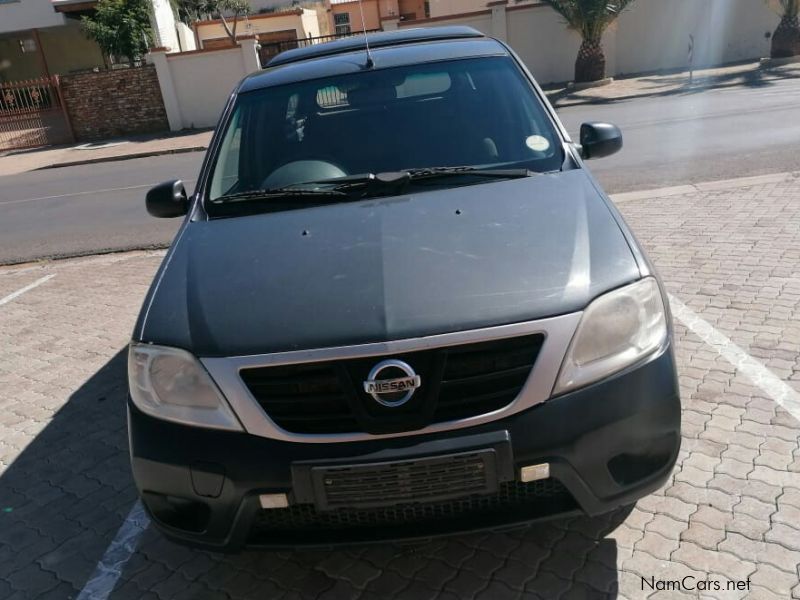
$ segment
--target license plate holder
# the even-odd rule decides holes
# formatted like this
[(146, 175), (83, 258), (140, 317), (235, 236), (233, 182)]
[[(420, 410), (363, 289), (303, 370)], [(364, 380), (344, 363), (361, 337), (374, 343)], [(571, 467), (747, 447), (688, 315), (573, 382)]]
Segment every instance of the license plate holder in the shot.
[(314, 503), (318, 510), (333, 510), (339, 508), (375, 508), (414, 503), (434, 503), (472, 495), (496, 493), (499, 484), (497, 467), (498, 459), (494, 448), (393, 461), (319, 467), (312, 467), (311, 476), (314, 493)]
[[(401, 444), (388, 444), (383, 448), (368, 453), (292, 462), (291, 466), (292, 480), (291, 502), (295, 504), (313, 504), (317, 510), (334, 510), (335, 503), (331, 503), (319, 481), (325, 474), (327, 469), (346, 467), (370, 466), (382, 463), (396, 463), (408, 460), (438, 459), (443, 457), (486, 452), (484, 466), (487, 475), (483, 493), (491, 493), (501, 483), (515, 480), (514, 463), (510, 434), (506, 429), (483, 433), (436, 439), (409, 445)], [(399, 504), (394, 500), (388, 500), (377, 504), (388, 506)], [(453, 497), (464, 497), (460, 490), (447, 495)], [(352, 502), (354, 504), (376, 506), (371, 502)], [(434, 497), (441, 498), (437, 493)]]

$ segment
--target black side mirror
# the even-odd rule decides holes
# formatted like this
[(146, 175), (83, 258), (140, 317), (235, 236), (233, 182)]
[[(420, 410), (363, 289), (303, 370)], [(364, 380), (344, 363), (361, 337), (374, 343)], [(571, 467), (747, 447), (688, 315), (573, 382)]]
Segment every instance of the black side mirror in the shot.
[(189, 206), (187, 195), (183, 184), (181, 180), (175, 180), (160, 184), (149, 190), (146, 196), (146, 207), (149, 214), (155, 217), (164, 218), (169, 218), (182, 216), (187, 214)]
[(612, 155), (620, 150), (623, 145), (623, 138), (620, 129), (615, 125), (609, 123), (595, 122), (589, 122), (581, 124), (580, 135), (581, 152), (584, 159), (589, 159), (600, 158)]

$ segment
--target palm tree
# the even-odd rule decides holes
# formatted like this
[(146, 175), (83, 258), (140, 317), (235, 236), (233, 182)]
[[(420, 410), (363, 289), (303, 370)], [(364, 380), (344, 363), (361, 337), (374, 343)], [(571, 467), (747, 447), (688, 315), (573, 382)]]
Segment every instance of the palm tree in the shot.
[(575, 64), (575, 82), (587, 82), (599, 80), (605, 78), (605, 58), (601, 41), (603, 33), (607, 28), (633, 0), (543, 0), (566, 19), (569, 27), (579, 32), (582, 37), (582, 43)]
[(771, 46), (771, 58), (782, 58), (800, 55), (800, 23), (797, 16), (800, 12), (800, 0), (778, 0), (781, 8), (782, 18), (772, 37)]

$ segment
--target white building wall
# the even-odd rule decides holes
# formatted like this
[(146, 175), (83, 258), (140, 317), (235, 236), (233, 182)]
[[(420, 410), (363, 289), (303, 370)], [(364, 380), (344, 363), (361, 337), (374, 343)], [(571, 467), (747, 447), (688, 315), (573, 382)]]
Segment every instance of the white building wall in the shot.
[(64, 25), (66, 21), (64, 16), (60, 13), (56, 13), (50, 0), (23, 0), (16, 2), (0, 2), (0, 33)]
[(540, 83), (568, 80), (573, 76), (574, 64), (580, 44), (580, 37), (577, 33), (565, 30), (562, 18), (549, 7), (542, 6), (534, 8), (507, 12), (507, 42), (519, 55)]
[(303, 14), (300, 16), (303, 32), (303, 37), (320, 37), (320, 26), (318, 16), (315, 10), (304, 10)]
[(205, 128), (215, 126), (230, 95), (240, 80), (248, 74), (261, 69), (254, 39), (242, 40), (240, 46), (228, 49), (199, 51), (169, 54), (159, 51), (149, 53), (147, 61), (155, 65), (170, 127), (173, 131), (188, 128)]
[(170, 4), (169, 0), (151, 0), (152, 8), (152, 26), (155, 39), (155, 45), (168, 48), (174, 52), (180, 51), (180, 47), (177, 34), (174, 13)]
[(176, 22), (176, 30), (181, 51), (183, 52), (195, 50), (197, 46), (193, 30), (182, 22)]
[[(200, 52), (195, 54), (167, 56), (181, 114), (182, 128), (195, 128), (210, 127), (215, 125), (228, 98), (235, 86), (245, 75), (241, 58), (241, 49), (237, 48), (207, 52)], [(213, 73), (214, 84), (209, 86), (209, 77)]]
[[(694, 66), (708, 66), (746, 60), (755, 60), (769, 55), (770, 35), (778, 25), (779, 15), (764, 0), (637, 0), (606, 32), (603, 42), (607, 60), (607, 74), (611, 76), (661, 70), (687, 68), (689, 35), (694, 35)], [(581, 39), (577, 32), (567, 29), (565, 22), (555, 11), (542, 4), (518, 8), (510, 2), (505, 11), (505, 28), (492, 24), (491, 18), (483, 14), (451, 19), (437, 19), (429, 25), (438, 26), (459, 24), (468, 25), (490, 35), (502, 37), (504, 28), (506, 40), (528, 66), (541, 84), (572, 80), (575, 62)], [(416, 21), (413, 26), (425, 25)]]
[[(453, 15), (490, 10), (489, 2), (492, 0), (429, 0), (430, 17), (445, 17), (449, 15)], [(540, 3), (543, 0), (509, 0), (508, 6), (515, 6)]]
[(432, 26), (439, 26), (462, 25), (472, 27), (488, 35), (493, 36), (492, 19), (491, 14), (483, 12), (472, 16), (459, 16), (459, 17), (437, 20), (428, 25), (423, 21), (417, 20), (404, 25), (404, 21), (399, 21), (399, 29)]
[(707, 66), (769, 56), (770, 40), (766, 34), (772, 34), (779, 22), (779, 17), (764, 1), (742, 0), (638, 0), (620, 17), (612, 33), (616, 36), (615, 74), (621, 74), (686, 67), (688, 60), (689, 35), (694, 36), (694, 65)]

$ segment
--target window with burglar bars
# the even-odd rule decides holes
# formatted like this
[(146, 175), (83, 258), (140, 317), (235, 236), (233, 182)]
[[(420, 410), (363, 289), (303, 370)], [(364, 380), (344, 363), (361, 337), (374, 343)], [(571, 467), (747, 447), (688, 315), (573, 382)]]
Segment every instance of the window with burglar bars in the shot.
[(339, 35), (343, 35), (351, 33), (350, 18), (350, 13), (338, 13), (334, 15), (335, 34)]

